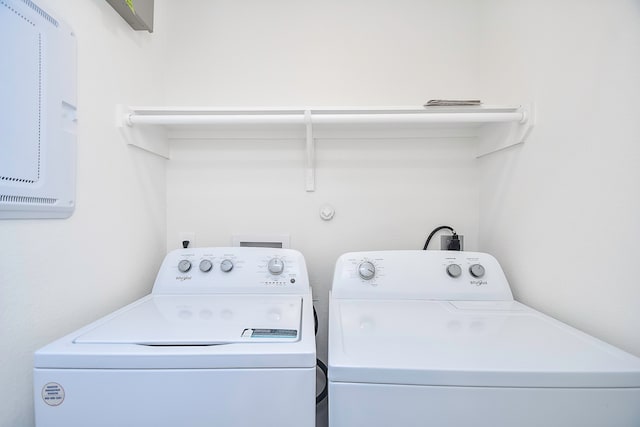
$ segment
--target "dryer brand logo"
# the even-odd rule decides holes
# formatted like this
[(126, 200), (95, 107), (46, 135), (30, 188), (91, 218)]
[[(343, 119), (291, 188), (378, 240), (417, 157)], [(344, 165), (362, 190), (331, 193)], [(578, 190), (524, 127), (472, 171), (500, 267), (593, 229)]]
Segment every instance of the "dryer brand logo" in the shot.
[(183, 282), (189, 280), (193, 279), (192, 278), (191, 276), (176, 276), (176, 280)]
[(471, 279), (470, 284), (477, 286), (487, 285), (487, 281), (479, 280), (472, 280)]

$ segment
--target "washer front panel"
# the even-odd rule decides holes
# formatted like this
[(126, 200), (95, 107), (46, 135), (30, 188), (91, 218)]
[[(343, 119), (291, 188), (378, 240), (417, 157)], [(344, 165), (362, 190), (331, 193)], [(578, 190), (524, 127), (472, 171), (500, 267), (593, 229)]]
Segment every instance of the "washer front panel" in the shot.
[[(34, 369), (36, 426), (41, 427), (88, 427), (140, 426), (169, 427), (181, 426), (196, 427), (225, 426), (232, 427), (281, 426), (313, 427), (315, 420), (315, 367), (284, 369), (123, 369)], [(64, 388), (66, 396), (60, 405), (53, 407), (46, 404), (40, 393), (43, 386), (54, 381)]]

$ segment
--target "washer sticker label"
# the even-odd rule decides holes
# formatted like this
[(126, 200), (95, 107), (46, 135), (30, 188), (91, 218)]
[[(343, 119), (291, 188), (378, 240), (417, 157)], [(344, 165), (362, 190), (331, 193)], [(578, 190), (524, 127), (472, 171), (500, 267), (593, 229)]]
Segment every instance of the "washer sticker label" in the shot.
[(297, 330), (289, 329), (254, 329), (248, 328), (243, 330), (242, 335), (243, 338), (297, 338)]
[(60, 384), (53, 382), (51, 382), (44, 385), (42, 389), (42, 396), (43, 400), (47, 405), (52, 406), (58, 406), (63, 403), (65, 396), (64, 390)]

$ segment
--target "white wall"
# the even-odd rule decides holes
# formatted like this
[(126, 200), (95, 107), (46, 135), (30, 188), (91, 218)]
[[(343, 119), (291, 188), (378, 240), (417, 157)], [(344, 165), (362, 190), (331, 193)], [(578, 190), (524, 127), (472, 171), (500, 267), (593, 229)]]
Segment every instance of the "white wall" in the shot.
[(640, 289), (637, 271), (640, 235), (640, 103), (640, 2), (635, 0), (538, 2), (519, 0), (492, 0), (485, 2), (483, 61), (487, 86), (486, 99), (517, 102), (531, 100), (537, 103), (538, 123), (526, 145), (481, 160), (480, 248), (496, 255), (505, 268), (517, 298), (555, 317), (640, 356), (640, 308)]
[(168, 51), (166, 90), (167, 102), (179, 105), (257, 106), (318, 105), (421, 105), (429, 98), (477, 95), (478, 46), (477, 29), (478, 2), (470, 0), (399, 0), (391, 2), (384, 0), (313, 0), (309, 1), (277, 0), (267, 2), (258, 0), (189, 0), (176, 2), (166, 0), (161, 3), (167, 14), (166, 43)]
[(143, 104), (160, 102), (155, 74), (156, 51), (153, 37), (145, 33), (134, 33), (105, 1), (57, 0), (49, 3), (37, 2), (55, 16), (68, 22), (76, 33), (78, 45), (78, 134), (77, 207), (73, 216), (66, 220), (0, 220), (0, 358), (0, 427), (21, 427), (33, 425), (32, 364), (34, 350), (84, 324), (148, 292), (165, 251), (165, 180), (164, 161), (124, 145), (114, 126), (115, 103)]

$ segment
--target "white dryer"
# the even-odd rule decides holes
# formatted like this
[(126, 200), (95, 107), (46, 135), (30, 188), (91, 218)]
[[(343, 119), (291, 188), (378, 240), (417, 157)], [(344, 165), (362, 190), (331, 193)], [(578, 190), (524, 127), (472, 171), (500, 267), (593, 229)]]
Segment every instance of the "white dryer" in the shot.
[(564, 324), (513, 300), (509, 285), (499, 264), (492, 256), (483, 253), (438, 251), (382, 251), (344, 254), (337, 262), (330, 302), (329, 331), (329, 426), (334, 427), (381, 426), (571, 427), (640, 426), (640, 359)]
[(182, 249), (169, 253), (161, 266), (151, 294), (97, 321), (46, 346), (35, 353), (34, 380), (35, 417), (37, 427), (161, 426), (315, 426), (315, 402), (316, 354), (312, 300), (305, 260), (297, 250), (235, 247)]

